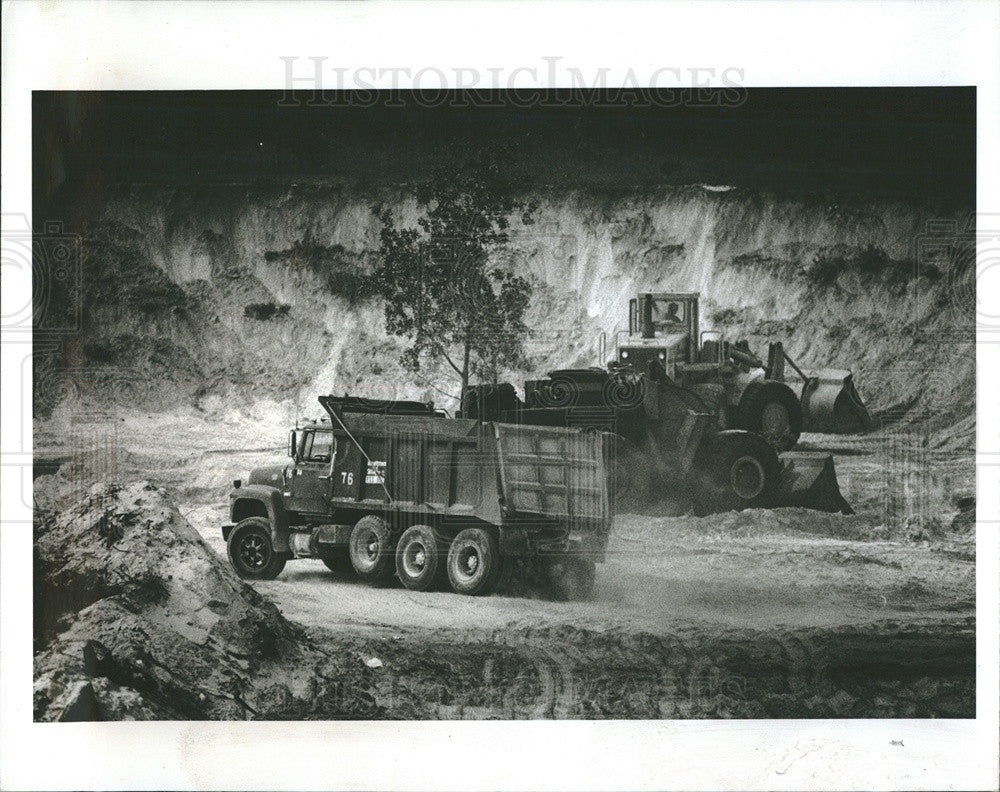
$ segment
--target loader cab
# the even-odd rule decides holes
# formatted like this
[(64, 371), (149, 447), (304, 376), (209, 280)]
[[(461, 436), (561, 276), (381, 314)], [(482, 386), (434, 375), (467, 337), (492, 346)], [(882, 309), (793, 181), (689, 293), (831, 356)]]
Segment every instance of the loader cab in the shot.
[(668, 376), (674, 377), (676, 365), (698, 362), (699, 355), (699, 293), (643, 293), (629, 301), (629, 327), (625, 337), (620, 334), (617, 340), (617, 362), (643, 372), (662, 367)]

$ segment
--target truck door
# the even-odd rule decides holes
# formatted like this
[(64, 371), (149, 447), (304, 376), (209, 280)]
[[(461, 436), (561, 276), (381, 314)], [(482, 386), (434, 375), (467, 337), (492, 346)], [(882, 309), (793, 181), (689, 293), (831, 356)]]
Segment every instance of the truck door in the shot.
[(303, 435), (296, 463), (289, 471), (290, 477), (287, 483), (290, 500), (288, 504), (291, 510), (305, 514), (322, 515), (327, 512), (331, 481), (332, 458), (335, 451), (336, 443), (332, 432), (328, 430), (307, 430)]
[(331, 496), (333, 499), (359, 500), (361, 488), (364, 478), (366, 461), (357, 444), (352, 440), (344, 436), (338, 436), (335, 459), (333, 468)]

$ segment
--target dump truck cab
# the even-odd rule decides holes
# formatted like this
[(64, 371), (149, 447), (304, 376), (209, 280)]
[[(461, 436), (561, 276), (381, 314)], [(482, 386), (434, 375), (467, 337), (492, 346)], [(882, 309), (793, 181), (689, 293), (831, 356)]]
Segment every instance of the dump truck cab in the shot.
[(222, 528), (231, 562), (241, 577), (273, 579), (290, 559), (318, 558), (333, 570), (354, 570), (363, 580), (382, 582), (394, 573), (407, 588), (423, 591), (446, 577), (455, 591), (470, 594), (487, 593), (497, 585), (502, 564), (511, 557), (538, 559), (559, 574), (562, 585), (578, 594), (593, 583), (594, 565), (603, 560), (613, 513), (608, 491), (605, 438), (602, 434), (555, 427), (520, 426), (445, 416), (431, 406), (414, 403), (367, 403), (345, 397), (319, 397), (328, 415), (289, 432), (287, 465), (257, 469), (230, 490), (231, 524)]

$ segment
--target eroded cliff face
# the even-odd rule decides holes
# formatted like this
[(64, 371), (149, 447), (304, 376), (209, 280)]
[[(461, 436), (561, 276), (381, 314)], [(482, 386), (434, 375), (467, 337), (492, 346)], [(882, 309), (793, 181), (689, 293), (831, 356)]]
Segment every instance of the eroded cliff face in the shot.
[[(534, 278), (528, 372), (510, 372), (514, 381), (555, 368), (595, 365), (599, 332), (613, 333), (626, 324), (628, 299), (641, 291), (701, 291), (703, 326), (748, 339), (758, 354), (765, 354), (767, 340), (780, 340), (802, 366), (850, 368), (873, 411), (938, 432), (947, 427), (948, 442), (971, 443), (974, 433), (974, 261), (963, 233), (970, 212), (898, 203), (793, 199), (712, 186), (686, 186), (615, 195), (545, 190), (531, 196), (541, 203), (534, 226), (513, 228), (511, 246), (498, 258)], [(36, 402), (44, 411), (69, 394), (83, 402), (127, 402), (160, 409), (182, 402), (209, 408), (261, 399), (292, 400), (312, 414), (317, 392), (425, 398), (450, 406), (458, 385), (443, 369), (412, 375), (399, 367), (400, 342), (385, 334), (382, 307), (368, 283), (379, 239), (372, 204), (386, 202), (405, 220), (415, 221), (417, 205), (404, 187), (366, 195), (321, 183), (277, 186), (221, 186), (193, 189), (122, 187), (110, 197), (85, 241), (83, 332), (68, 346), (61, 362), (36, 361)]]

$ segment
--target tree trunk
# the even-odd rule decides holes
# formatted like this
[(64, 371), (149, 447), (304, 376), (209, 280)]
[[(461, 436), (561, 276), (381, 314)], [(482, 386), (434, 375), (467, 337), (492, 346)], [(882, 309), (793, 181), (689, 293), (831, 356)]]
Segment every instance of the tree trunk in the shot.
[(462, 372), (461, 373), (461, 385), (460, 406), (464, 404), (468, 386), (470, 357), (470, 345), (467, 340), (464, 345)]

